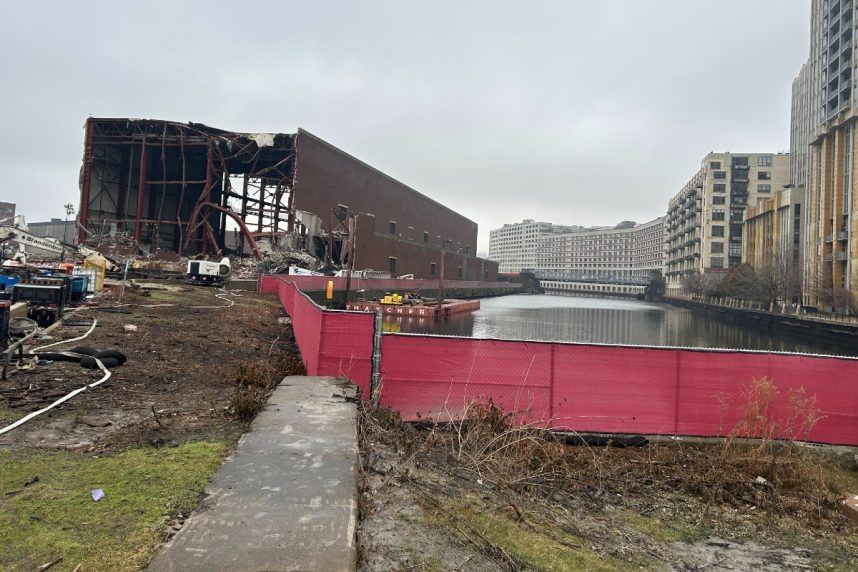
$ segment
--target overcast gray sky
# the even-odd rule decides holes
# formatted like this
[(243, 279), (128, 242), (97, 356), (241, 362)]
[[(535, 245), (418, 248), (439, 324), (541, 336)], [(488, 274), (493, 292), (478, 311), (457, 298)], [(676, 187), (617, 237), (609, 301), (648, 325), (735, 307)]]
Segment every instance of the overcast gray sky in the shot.
[(78, 173), (82, 156), (83, 127), (86, 116), (143, 117), (200, 122), (231, 130), (293, 132), (301, 126), (381, 170), (479, 222), (481, 251), (487, 248), (488, 230), (526, 217), (564, 224), (612, 224), (622, 219), (647, 220), (665, 213), (667, 201), (698, 168), (703, 155), (711, 150), (788, 151), (790, 84), (808, 54), (809, 0), (643, 0), (528, 2), (330, 2), (324, 1), (284, 2), (16, 2), (4, 4), (4, 29), (0, 37), (4, 85), (0, 93), (0, 167), (4, 175), (0, 200), (16, 202), (29, 221), (62, 215), (64, 202), (78, 203)]

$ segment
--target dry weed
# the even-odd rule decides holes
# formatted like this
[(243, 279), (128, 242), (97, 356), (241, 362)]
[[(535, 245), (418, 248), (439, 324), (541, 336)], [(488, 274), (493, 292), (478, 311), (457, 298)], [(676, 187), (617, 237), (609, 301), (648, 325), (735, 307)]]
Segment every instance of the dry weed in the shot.
[(237, 418), (247, 421), (252, 420), (255, 416), (264, 406), (273, 390), (285, 376), (294, 375), (304, 375), (306, 371), (303, 362), (297, 357), (291, 356), (275, 348), (277, 339), (275, 339), (265, 359), (248, 360), (238, 363), (234, 377), (237, 388), (230, 402), (229, 409)]

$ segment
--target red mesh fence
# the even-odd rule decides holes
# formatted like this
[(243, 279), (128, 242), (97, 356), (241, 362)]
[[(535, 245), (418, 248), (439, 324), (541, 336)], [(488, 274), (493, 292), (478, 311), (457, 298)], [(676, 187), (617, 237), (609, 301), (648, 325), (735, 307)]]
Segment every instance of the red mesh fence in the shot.
[(291, 317), (293, 330), (308, 375), (347, 377), (362, 388), (365, 396), (369, 394), (373, 330), (373, 314), (324, 310), (301, 292), (291, 280), (269, 276), (259, 278), (259, 292), (277, 294), (287, 314)]
[[(802, 387), (806, 398), (814, 397), (821, 417), (807, 437), (814, 442), (858, 445), (858, 363), (857, 359), (741, 351), (700, 350), (385, 334), (382, 339), (381, 404), (398, 410), (406, 421), (430, 418), (441, 420), (460, 419), (467, 404), (488, 399), (507, 410), (519, 412), (521, 422), (532, 422), (555, 429), (610, 433), (712, 436), (724, 435), (734, 426), (749, 397), (744, 393), (754, 379), (769, 378), (779, 391), (768, 416), (781, 422), (778, 437), (791, 436), (799, 423), (793, 412)], [(346, 376), (361, 387), (365, 396), (369, 394), (373, 329), (373, 314), (323, 310), (302, 293), (290, 278), (262, 277), (259, 286), (262, 292), (276, 293), (292, 320), (295, 336), (310, 375)]]
[(460, 419), (467, 404), (487, 399), (507, 410), (521, 412), (521, 420), (563, 430), (612, 433), (709, 436), (724, 435), (733, 428), (749, 400), (746, 392), (754, 379), (769, 378), (779, 392), (768, 410), (768, 418), (777, 421), (776, 437), (800, 437), (800, 414), (815, 408), (801, 408), (797, 402), (803, 395), (794, 391), (804, 388), (804, 398), (813, 398), (822, 417), (807, 436), (808, 440), (836, 444), (858, 444), (858, 359), (748, 352), (627, 347), (388, 334), (382, 338), (382, 404), (400, 412), (405, 420), (427, 419), (445, 420)]
[[(401, 293), (429, 289), (433, 290), (438, 288), (440, 282), (436, 279), (392, 279), (370, 278), (366, 279), (352, 278), (350, 286), (352, 291), (363, 290), (388, 291)], [(311, 276), (288, 275), (286, 276), (263, 276), (259, 278), (260, 283), (267, 283), (271, 280), (287, 280), (293, 283), (303, 292), (318, 291), (325, 291), (328, 281), (334, 281), (334, 290), (341, 291), (346, 289), (347, 277)], [(519, 290), (522, 284), (506, 282), (490, 282), (451, 280), (444, 280), (444, 288), (451, 291), (475, 288), (502, 290)]]

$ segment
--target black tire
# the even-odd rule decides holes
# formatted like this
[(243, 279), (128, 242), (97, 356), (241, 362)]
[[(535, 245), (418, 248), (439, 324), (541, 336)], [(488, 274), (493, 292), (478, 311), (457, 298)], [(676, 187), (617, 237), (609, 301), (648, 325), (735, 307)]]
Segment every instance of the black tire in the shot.
[(106, 350), (100, 351), (93, 355), (104, 362), (105, 359), (114, 359), (117, 361), (117, 365), (123, 365), (127, 360), (125, 354), (120, 351), (116, 349), (110, 349)]
[(99, 351), (85, 346), (79, 346), (71, 349), (70, 352), (90, 356), (95, 356)]
[(57, 352), (44, 352), (42, 353), (38, 353), (26, 354), (30, 357), (36, 357), (41, 360), (62, 361), (79, 361), (82, 357), (67, 353)]
[[(85, 356), (81, 359), (80, 364), (81, 366), (90, 369), (100, 369), (96, 361), (96, 358), (92, 356)], [(110, 369), (119, 365), (118, 359), (111, 357), (106, 357), (104, 358), (98, 358), (106, 368)]]

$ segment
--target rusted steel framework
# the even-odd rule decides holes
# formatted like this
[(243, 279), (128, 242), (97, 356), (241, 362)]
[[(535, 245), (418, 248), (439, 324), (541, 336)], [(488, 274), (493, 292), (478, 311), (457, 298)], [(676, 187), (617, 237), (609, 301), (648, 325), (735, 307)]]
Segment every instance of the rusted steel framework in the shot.
[(79, 242), (96, 246), (114, 237), (133, 239), (137, 246), (154, 254), (169, 251), (185, 255), (197, 253), (212, 254), (224, 251), (228, 217), (234, 220), (243, 238), (239, 247), (242, 251), (245, 243), (259, 257), (255, 242), (260, 236), (274, 239), (294, 230), (293, 194), (295, 170), (295, 134), (255, 134), (230, 132), (195, 123), (186, 124), (156, 120), (108, 119), (89, 118), (86, 125), (84, 157), (80, 180)]

